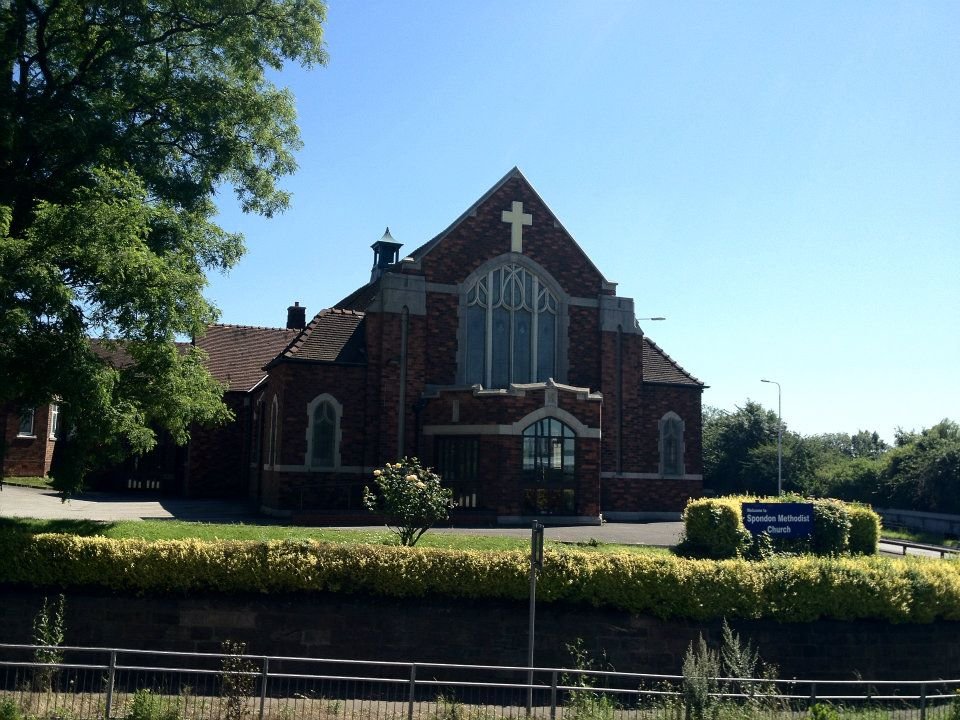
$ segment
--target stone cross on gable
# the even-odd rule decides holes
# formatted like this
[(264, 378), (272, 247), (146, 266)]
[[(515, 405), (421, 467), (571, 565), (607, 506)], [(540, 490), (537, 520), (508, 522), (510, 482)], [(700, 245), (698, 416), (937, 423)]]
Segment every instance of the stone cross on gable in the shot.
[(532, 226), (532, 215), (523, 212), (523, 202), (513, 201), (511, 211), (502, 211), (502, 221), (511, 224), (511, 252), (522, 253), (522, 230), (523, 226)]

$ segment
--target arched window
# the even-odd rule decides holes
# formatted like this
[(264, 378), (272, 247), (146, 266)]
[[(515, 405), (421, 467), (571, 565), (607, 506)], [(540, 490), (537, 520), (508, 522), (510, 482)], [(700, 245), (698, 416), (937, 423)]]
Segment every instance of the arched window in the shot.
[(272, 401), (269, 438), (268, 453), (267, 460), (269, 465), (275, 466), (279, 453), (278, 442), (278, 435), (279, 431), (278, 424), (278, 402), (275, 396)]
[(665, 414), (659, 422), (660, 430), (659, 448), (660, 452), (660, 471), (661, 475), (682, 476), (684, 472), (684, 423), (678, 415), (672, 411)]
[(307, 452), (306, 465), (314, 467), (334, 468), (340, 466), (340, 420), (342, 413), (342, 405), (332, 396), (325, 393), (313, 399), (307, 406), (308, 419), (307, 436)]
[(467, 289), (465, 335), (465, 379), (468, 384), (480, 383), (486, 387), (505, 387), (510, 383), (522, 383), (545, 380), (556, 375), (557, 362), (558, 300), (537, 275), (516, 264), (505, 264), (482, 275)]
[(523, 472), (537, 482), (546, 482), (572, 478), (574, 474), (575, 454), (575, 436), (573, 430), (557, 419), (548, 417), (531, 424), (523, 432)]

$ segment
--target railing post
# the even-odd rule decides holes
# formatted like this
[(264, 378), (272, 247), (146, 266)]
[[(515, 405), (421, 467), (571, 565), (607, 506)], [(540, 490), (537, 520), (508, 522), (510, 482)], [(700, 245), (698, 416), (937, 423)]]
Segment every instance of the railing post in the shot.
[(926, 684), (921, 682), (920, 689), (920, 720), (926, 720), (926, 698), (927, 700)]
[(551, 678), (551, 689), (550, 720), (555, 720), (557, 707), (557, 697), (558, 675), (556, 670), (553, 670)]
[(261, 691), (259, 713), (259, 720), (264, 720), (266, 698), (267, 694), (267, 687), (269, 672), (269, 658), (265, 657), (263, 659), (263, 666), (261, 676)]
[(107, 686), (104, 714), (104, 720), (110, 720), (114, 690), (116, 666), (116, 651), (111, 649), (110, 653)]
[(413, 720), (415, 698), (416, 676), (416, 664), (411, 664), (409, 693), (408, 704), (408, 720)]
[(815, 704), (817, 699), (816, 688), (816, 682), (812, 682), (810, 685), (810, 690), (809, 707)]

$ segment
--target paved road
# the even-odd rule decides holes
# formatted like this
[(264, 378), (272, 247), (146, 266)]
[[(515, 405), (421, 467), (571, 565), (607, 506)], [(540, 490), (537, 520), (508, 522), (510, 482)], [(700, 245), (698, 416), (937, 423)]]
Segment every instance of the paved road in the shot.
[[(63, 519), (105, 521), (160, 519), (171, 519), (210, 522), (243, 522), (263, 524), (277, 524), (274, 520), (257, 515), (244, 503), (210, 500), (138, 496), (124, 494), (88, 493), (64, 503), (51, 491), (5, 484), (0, 495), (0, 517), (26, 517), (42, 519)], [(601, 526), (548, 527), (545, 532), (546, 538), (570, 542), (586, 542), (593, 539), (603, 542), (668, 546), (678, 543), (682, 527), (681, 522), (651, 522), (647, 523), (607, 523)], [(529, 537), (530, 529), (525, 528), (434, 528), (431, 532), (443, 533), (452, 532)]]

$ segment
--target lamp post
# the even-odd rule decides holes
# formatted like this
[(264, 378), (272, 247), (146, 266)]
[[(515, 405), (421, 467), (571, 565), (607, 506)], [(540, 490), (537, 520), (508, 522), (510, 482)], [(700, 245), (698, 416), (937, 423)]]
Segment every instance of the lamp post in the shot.
[(658, 316), (654, 317), (637, 318), (638, 321), (662, 321), (666, 320), (666, 317)]
[(778, 475), (777, 484), (778, 496), (782, 494), (782, 425), (781, 402), (781, 387), (779, 382), (762, 378), (760, 382), (778, 385)]

